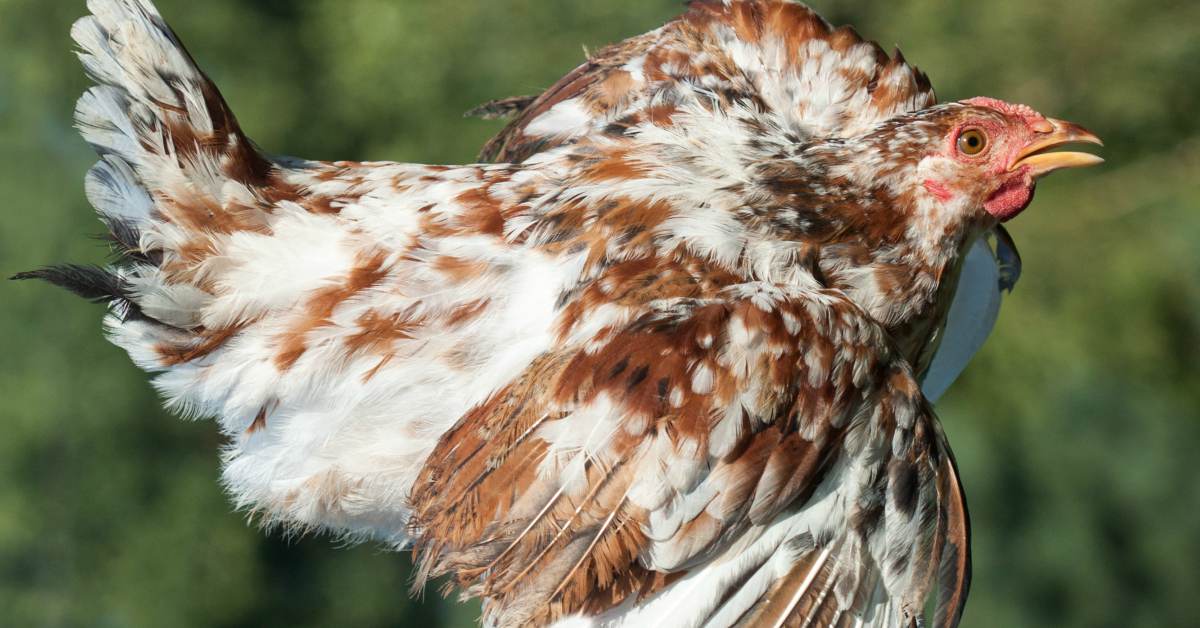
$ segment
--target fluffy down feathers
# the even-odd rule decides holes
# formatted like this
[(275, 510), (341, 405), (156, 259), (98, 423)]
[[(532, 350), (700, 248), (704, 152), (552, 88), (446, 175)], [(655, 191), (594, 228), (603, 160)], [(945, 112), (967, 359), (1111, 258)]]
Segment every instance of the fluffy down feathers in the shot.
[(217, 419), (227, 438), (223, 478), (237, 504), (280, 524), (414, 546), (423, 579), (448, 573), (467, 595), (483, 597), (487, 624), (916, 626), (931, 594), (939, 599), (936, 625), (956, 625), (969, 583), (967, 516), (952, 456), (918, 380), (931, 364), (943, 389), (975, 347), (940, 367), (934, 356), (965, 252), (983, 263), (967, 273), (989, 328), (996, 278), (992, 253), (973, 244), (991, 225), (954, 220), (907, 184), (926, 145), (969, 106), (937, 104), (926, 76), (848, 29), (834, 29), (802, 5), (775, 0), (697, 1), (675, 22), (602, 51), (537, 98), (498, 100), (481, 113), (517, 117), (483, 152), (492, 165), (449, 166), (284, 160), (260, 153), (148, 0), (93, 0), (72, 32), (95, 86), (78, 102), (76, 124), (101, 156), (85, 187), (124, 259), (111, 270), (66, 267), (30, 273), (115, 305), (106, 322), (111, 338), (149, 372), (171, 408)]

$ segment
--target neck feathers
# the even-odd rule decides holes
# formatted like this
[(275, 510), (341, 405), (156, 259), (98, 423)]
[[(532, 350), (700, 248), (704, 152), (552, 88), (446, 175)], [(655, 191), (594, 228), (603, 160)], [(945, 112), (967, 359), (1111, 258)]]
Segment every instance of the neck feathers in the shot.
[(734, 282), (758, 281), (799, 286), (823, 286), (841, 290), (889, 330), (929, 316), (945, 277), (951, 275), (969, 236), (954, 210), (917, 183), (919, 158), (873, 136), (812, 142), (791, 141), (747, 123), (750, 116), (714, 116), (710, 114), (667, 128), (650, 125), (635, 136), (586, 140), (561, 150), (557, 159), (543, 159), (535, 166), (554, 173), (553, 179), (577, 182), (570, 189), (553, 189), (543, 203), (533, 203), (532, 230), (547, 247), (560, 251), (587, 251), (583, 281), (601, 278), (609, 266), (641, 258), (696, 258)]

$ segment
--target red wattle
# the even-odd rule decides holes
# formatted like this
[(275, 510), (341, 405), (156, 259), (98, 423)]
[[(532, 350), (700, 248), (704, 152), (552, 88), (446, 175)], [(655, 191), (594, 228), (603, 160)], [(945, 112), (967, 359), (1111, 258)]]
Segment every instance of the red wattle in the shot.
[(1002, 222), (1006, 221), (1017, 215), (1029, 205), (1033, 198), (1035, 186), (1033, 182), (1026, 177), (1013, 177), (1007, 181), (985, 201), (984, 208), (988, 213)]

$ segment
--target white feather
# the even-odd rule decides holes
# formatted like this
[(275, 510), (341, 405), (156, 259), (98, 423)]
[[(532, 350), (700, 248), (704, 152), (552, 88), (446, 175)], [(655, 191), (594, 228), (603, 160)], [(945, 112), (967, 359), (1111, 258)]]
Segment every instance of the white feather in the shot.
[(964, 261), (957, 289), (948, 317), (942, 340), (922, 383), (922, 391), (931, 402), (936, 402), (959, 376), (976, 353), (981, 349), (991, 332), (998, 317), (1001, 299), (999, 266), (991, 249), (984, 238), (980, 238), (969, 251)]

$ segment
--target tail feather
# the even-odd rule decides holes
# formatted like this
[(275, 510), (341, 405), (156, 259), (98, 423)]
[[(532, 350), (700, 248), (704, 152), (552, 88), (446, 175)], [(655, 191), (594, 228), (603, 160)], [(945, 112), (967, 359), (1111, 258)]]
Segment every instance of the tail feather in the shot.
[[(270, 208), (261, 196), (277, 166), (258, 151), (244, 134), (218, 90), (196, 65), (176, 35), (147, 0), (89, 0), (91, 15), (79, 19), (71, 29), (85, 70), (99, 84), (87, 91), (77, 103), (75, 118), (82, 135), (103, 157), (87, 176), (87, 195), (107, 224), (119, 220), (141, 234), (140, 240), (152, 239), (146, 231), (155, 231), (159, 239), (156, 244), (169, 258), (204, 249), (203, 242), (210, 234), (225, 234), (248, 227), (261, 228), (265, 218), (247, 213), (264, 213)], [(153, 229), (163, 223), (171, 224), (173, 229)]]
[(13, 276), (12, 280), (42, 280), (65, 289), (78, 296), (97, 303), (108, 303), (116, 301), (132, 301), (128, 284), (117, 274), (103, 268), (95, 266), (71, 264), (63, 264), (20, 273)]
[(149, 0), (88, 0), (90, 14), (78, 20), (70, 30), (86, 73), (98, 84), (84, 92), (75, 109), (76, 126), (101, 157), (87, 174), (84, 190), (108, 230), (107, 238), (116, 254), (113, 266), (105, 268), (70, 264), (47, 267), (12, 277), (45, 280), (92, 301), (109, 304), (115, 316), (107, 324), (113, 340), (134, 354), (141, 366), (157, 371), (174, 362), (162, 356), (203, 356), (229, 337), (229, 330), (202, 325), (205, 310), (214, 302), (212, 270), (231, 236), (243, 231), (269, 234), (273, 204), (299, 195), (285, 180), (282, 168), (258, 151), (243, 133), (218, 90), (203, 73)]
[(85, 189), (87, 197), (107, 224), (122, 223), (133, 229), (149, 220), (154, 210), (154, 202), (148, 190), (144, 188), (127, 160), (114, 156), (105, 156), (88, 173), (85, 180)]
[[(259, 152), (244, 134), (216, 87), (198, 68), (187, 50), (148, 0), (88, 0), (89, 15), (78, 20), (70, 31), (87, 74), (97, 83), (80, 97), (75, 110), (76, 126), (101, 157), (86, 177), (86, 195), (107, 227), (117, 255), (116, 268), (65, 266), (24, 274), (20, 277), (45, 279), (95, 300), (117, 304), (123, 312), (175, 328), (157, 341), (164, 346), (202, 342), (205, 331), (199, 323), (201, 308), (211, 301), (212, 286), (205, 274), (228, 236), (241, 231), (268, 232), (272, 204), (289, 196), (278, 165)], [(176, 333), (181, 330), (196, 331), (193, 337)]]
[(101, 238), (109, 243), (115, 260), (119, 264), (131, 263), (154, 267), (160, 266), (162, 262), (161, 253), (147, 249), (142, 242), (142, 233), (135, 223), (120, 219), (106, 218), (104, 222), (108, 230)]
[(121, 272), (96, 266), (72, 264), (62, 264), (16, 274), (10, 278), (14, 280), (41, 280), (65, 289), (78, 296), (93, 302), (108, 304), (117, 318), (123, 322), (148, 319), (134, 297), (132, 287)]
[[(417, 472), (448, 421), (463, 414), (472, 401), (440, 392), (447, 387), (469, 388), (476, 381), (448, 368), (415, 368), (400, 357), (417, 345), (437, 357), (451, 342), (430, 322), (429, 343), (413, 338), (426, 319), (405, 320), (403, 312), (426, 312), (421, 296), (381, 288), (399, 280), (399, 265), (418, 266), (394, 248), (407, 246), (401, 223), (417, 225), (418, 208), (433, 202), (454, 203), (428, 194), (406, 199), (395, 183), (403, 176), (439, 175), (442, 170), (383, 164), (336, 164), (267, 157), (245, 136), (218, 90), (200, 70), (149, 0), (88, 0), (90, 12), (71, 29), (85, 70), (97, 83), (78, 100), (75, 125), (101, 157), (86, 177), (86, 193), (105, 225), (117, 258), (111, 267), (63, 265), (20, 274), (14, 279), (42, 279), (112, 308), (104, 324), (110, 339), (150, 373), (169, 407), (190, 416), (216, 417), (230, 440), (222, 476), (238, 504), (297, 530), (330, 529), (358, 539), (369, 534), (401, 545), (407, 541), (407, 494)], [(447, 303), (427, 320), (438, 322), (479, 296), (464, 289), (461, 299), (437, 296), (433, 303)], [(387, 212), (374, 212), (371, 200), (396, 195)], [(458, 323), (452, 330), (463, 338), (477, 330)], [(456, 174), (453, 186), (476, 183)], [(396, 420), (408, 408), (417, 419)]]

